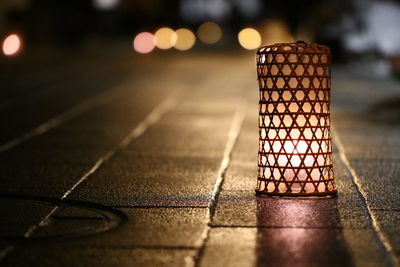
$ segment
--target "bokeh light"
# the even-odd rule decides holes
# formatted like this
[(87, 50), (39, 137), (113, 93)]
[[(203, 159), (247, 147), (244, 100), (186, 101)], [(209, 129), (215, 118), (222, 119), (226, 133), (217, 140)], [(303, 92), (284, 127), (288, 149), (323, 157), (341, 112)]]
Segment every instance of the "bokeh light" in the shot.
[(241, 30), (238, 35), (238, 39), (241, 46), (246, 49), (251, 50), (258, 48), (261, 44), (261, 37), (258, 31), (252, 28), (246, 28), (242, 30)]
[(276, 43), (291, 42), (293, 42), (293, 38), (289, 31), (287, 24), (284, 21), (275, 19), (277, 20), (268, 20), (265, 24), (264, 30), (262, 38), (264, 44), (268, 45)]
[(16, 54), (20, 49), (21, 47), (21, 41), (20, 37), (16, 34), (11, 34), (4, 39), (2, 46), (2, 48), (4, 55), (9, 56)]
[(176, 42), (174, 46), (177, 50), (184, 51), (189, 49), (195, 44), (196, 38), (192, 31), (188, 30), (189, 29), (181, 28), (183, 29), (178, 29), (176, 32), (177, 38)]
[(169, 49), (174, 46), (177, 41), (177, 35), (174, 30), (171, 29), (167, 27), (163, 27), (156, 31), (155, 36), (155, 43), (158, 48), (163, 49)]
[(137, 34), (135, 38), (133, 44), (135, 52), (136, 51), (143, 54), (150, 53), (155, 47), (155, 39), (152, 33), (146, 32), (142, 32), (138, 34)]
[(207, 44), (213, 44), (217, 42), (221, 39), (222, 35), (222, 30), (219, 25), (213, 22), (205, 22), (199, 26), (197, 33), (200, 40), (203, 42)]
[(97, 9), (102, 10), (108, 10), (116, 8), (120, 2), (120, 0), (93, 0), (93, 4)]

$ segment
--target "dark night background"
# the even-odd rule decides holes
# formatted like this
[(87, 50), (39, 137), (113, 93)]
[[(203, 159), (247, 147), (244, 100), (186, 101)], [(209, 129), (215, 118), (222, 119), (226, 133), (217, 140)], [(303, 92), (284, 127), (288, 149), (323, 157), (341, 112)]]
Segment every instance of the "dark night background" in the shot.
[(205, 47), (198, 39), (193, 49), (240, 49), (236, 34), (243, 28), (251, 26), (261, 32), (262, 44), (268, 44), (271, 38), (262, 32), (272, 20), (287, 30), (293, 41), (301, 38), (307, 41), (329, 45), (333, 51), (333, 58), (336, 63), (363, 63), (370, 66), (375, 61), (379, 69), (370, 68), (378, 75), (386, 75), (390, 72), (399, 72), (399, 33), (396, 27), (399, 23), (400, 11), (399, 1), (345, 0), (323, 1), (304, 0), (296, 1), (267, 1), (253, 0), (249, 1), (231, 0), (205, 0), (159, 1), (97, 0), (70, 1), (64, 0), (55, 1), (47, 0), (3, 0), (0, 4), (0, 34), (3, 39), (10, 34), (17, 33), (23, 40), (23, 49), (20, 56), (26, 56), (35, 53), (35, 48), (51, 46), (66, 50), (79, 49), (91, 40), (103, 45), (110, 41), (118, 41), (126, 44), (131, 43), (135, 35), (142, 31), (154, 32), (163, 25), (173, 29), (185, 27), (195, 32), (198, 26), (205, 21), (215, 21), (222, 27), (223, 37), (218, 44)]

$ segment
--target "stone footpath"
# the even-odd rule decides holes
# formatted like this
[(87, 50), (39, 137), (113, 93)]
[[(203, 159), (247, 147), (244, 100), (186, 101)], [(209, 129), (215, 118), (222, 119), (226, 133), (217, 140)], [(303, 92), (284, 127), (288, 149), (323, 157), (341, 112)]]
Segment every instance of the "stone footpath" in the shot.
[(335, 77), (332, 83), (334, 152), (334, 166), (338, 197), (327, 199), (281, 199), (255, 196), (257, 149), (258, 88), (252, 54), (182, 54), (176, 53), (145, 56), (103, 55), (90, 54), (79, 59), (63, 59), (64, 65), (49, 60), (32, 70), (32, 59), (8, 67), (0, 79), (3, 85), (0, 121), (5, 126), (0, 137), (1, 221), (0, 258), (3, 266), (396, 266), (400, 255), (400, 193), (400, 83), (392, 79), (380, 80)]

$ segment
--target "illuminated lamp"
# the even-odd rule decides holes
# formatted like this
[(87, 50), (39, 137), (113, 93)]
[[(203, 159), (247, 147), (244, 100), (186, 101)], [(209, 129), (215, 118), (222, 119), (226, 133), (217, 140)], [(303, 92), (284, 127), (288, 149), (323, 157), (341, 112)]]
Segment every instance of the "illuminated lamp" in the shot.
[(297, 43), (279, 43), (262, 47), (257, 52), (256, 56), (260, 98), (259, 105), (259, 137), (257, 194), (273, 196), (324, 196), (336, 194), (332, 164), (332, 147), (330, 124), (330, 49), (325, 46), (298, 41)]

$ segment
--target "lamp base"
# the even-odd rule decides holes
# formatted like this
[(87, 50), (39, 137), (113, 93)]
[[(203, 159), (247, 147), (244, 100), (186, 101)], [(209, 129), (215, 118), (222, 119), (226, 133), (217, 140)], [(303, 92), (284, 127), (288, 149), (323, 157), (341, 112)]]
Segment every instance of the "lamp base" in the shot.
[(337, 191), (336, 189), (331, 191), (326, 192), (322, 192), (302, 193), (291, 193), (287, 192), (283, 193), (275, 192), (268, 192), (255, 190), (256, 195), (259, 196), (267, 196), (274, 197), (272, 196), (279, 197), (334, 197), (337, 195)]

